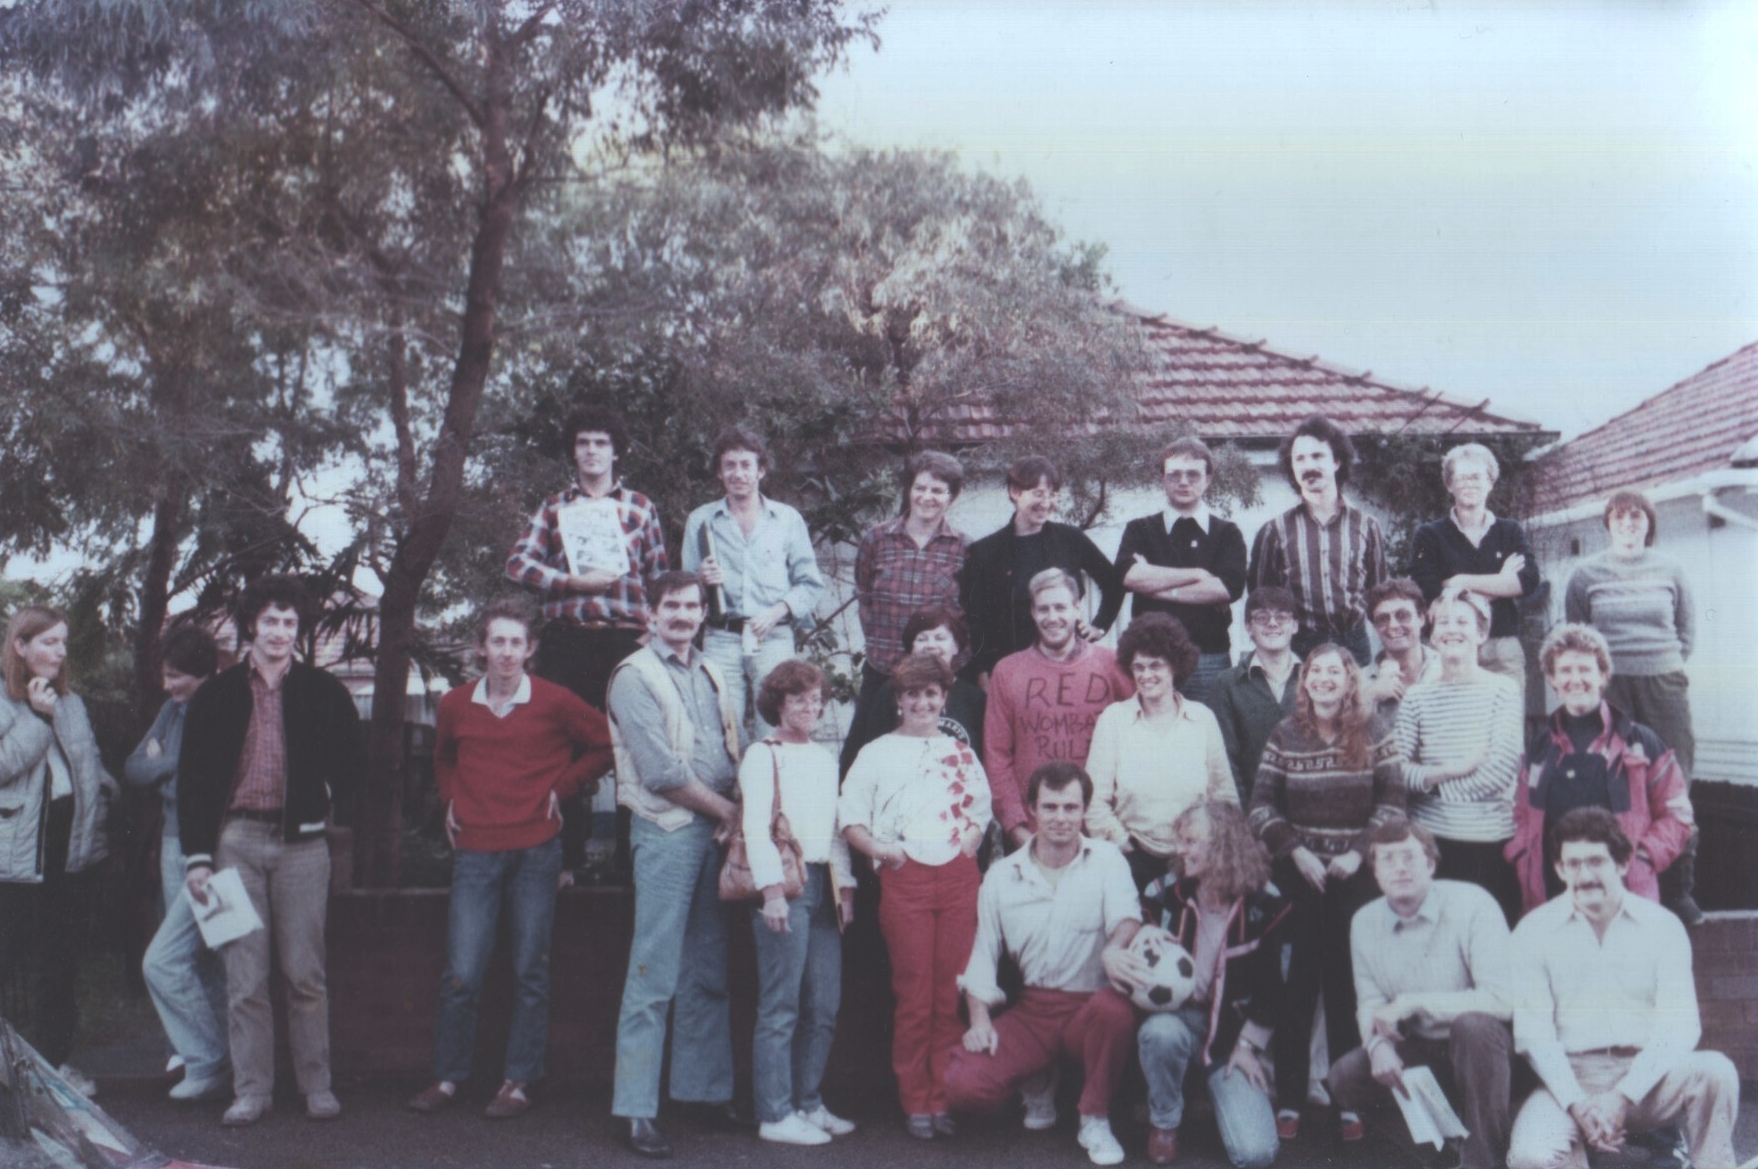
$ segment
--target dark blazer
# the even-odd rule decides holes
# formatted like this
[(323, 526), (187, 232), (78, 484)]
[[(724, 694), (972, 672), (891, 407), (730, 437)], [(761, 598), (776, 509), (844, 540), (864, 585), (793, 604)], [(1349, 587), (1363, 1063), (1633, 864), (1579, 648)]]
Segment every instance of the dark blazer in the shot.
[[(357, 712), (347, 688), (326, 671), (294, 661), (281, 688), (287, 760), (283, 839), (290, 843), (321, 837), (333, 804), (346, 800), (360, 783), (365, 761)], [(224, 818), (231, 800), (253, 707), (248, 660), (218, 674), (203, 684), (189, 701), (178, 768), (178, 813), (181, 841), (188, 864), (211, 863)]]
[[(969, 545), (959, 576), (959, 600), (971, 632), (971, 659), (961, 674), (973, 680), (981, 673), (990, 672), (1001, 658), (1033, 645), (1038, 639), (1029, 601), (1014, 599), (1019, 539), (1010, 520), (1001, 529)], [(1042, 530), (1044, 560), (1037, 569), (1059, 567), (1077, 576), (1084, 574), (1089, 586), (1099, 587), (1102, 602), (1092, 624), (1107, 631), (1121, 610), (1125, 592), (1113, 565), (1081, 530), (1065, 523), (1047, 522)]]
[[(1223, 965), (1212, 983), (1209, 1027), (1202, 1050), (1204, 1067), (1227, 1061), (1247, 1021), (1272, 1030), (1278, 1020), (1285, 991), (1281, 963), (1282, 938), (1292, 906), (1273, 886), (1238, 900), (1226, 929)], [(1141, 896), (1145, 922), (1167, 928), (1194, 956), (1198, 923), (1197, 883), (1166, 877), (1151, 882)]]

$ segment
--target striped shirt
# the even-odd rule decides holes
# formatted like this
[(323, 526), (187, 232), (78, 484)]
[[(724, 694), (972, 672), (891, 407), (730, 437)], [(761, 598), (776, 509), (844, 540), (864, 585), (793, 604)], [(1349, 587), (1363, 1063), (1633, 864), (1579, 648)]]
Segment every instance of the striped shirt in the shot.
[(1288, 588), (1295, 600), (1297, 621), (1302, 632), (1342, 635), (1367, 619), (1365, 599), (1369, 590), (1390, 577), (1383, 534), (1375, 519), (1340, 499), (1338, 513), (1326, 524), (1314, 520), (1304, 502), (1263, 524), (1255, 537), (1248, 575), (1251, 590), (1270, 585)]
[(648, 607), (643, 581), (669, 568), (662, 531), (654, 505), (645, 496), (617, 484), (607, 497), (616, 501), (618, 518), (625, 535), (629, 569), (603, 594), (585, 594), (568, 590), (569, 565), (558, 528), (559, 509), (586, 496), (576, 485), (543, 501), (508, 557), (505, 576), (543, 596), (543, 619), (582, 626), (647, 629)]
[(1371, 725), (1367, 767), (1358, 769), (1345, 761), (1338, 746), (1305, 731), (1294, 716), (1280, 722), (1267, 741), (1252, 791), (1249, 822), (1254, 834), (1278, 858), (1304, 846), (1326, 859), (1354, 850), (1366, 857), (1365, 834), (1373, 826), (1403, 818), (1406, 799), (1400, 753), (1388, 726), (1377, 717)]
[(279, 812), (285, 804), (286, 770), (286, 748), (282, 688), (286, 672), (272, 684), (261, 675), (253, 660), (248, 675), (252, 704), (252, 710), (240, 756), (229, 811)]
[[(1422, 682), (1408, 690), (1398, 712), (1395, 733), (1403, 757), (1410, 818), (1443, 839), (1501, 843), (1514, 834), (1514, 801), (1523, 746), (1524, 697), (1519, 686), (1510, 679), (1481, 669), (1471, 682)], [(1472, 772), (1428, 789), (1427, 776), (1440, 769), (1453, 768), (1481, 757), (1482, 761)]]
[(919, 546), (905, 529), (906, 519), (901, 516), (870, 527), (859, 542), (855, 564), (855, 581), (867, 665), (887, 676), (905, 653), (901, 633), (914, 610), (929, 605), (945, 605), (956, 611), (959, 606), (957, 575), (965, 560), (966, 537), (944, 520), (925, 546)]

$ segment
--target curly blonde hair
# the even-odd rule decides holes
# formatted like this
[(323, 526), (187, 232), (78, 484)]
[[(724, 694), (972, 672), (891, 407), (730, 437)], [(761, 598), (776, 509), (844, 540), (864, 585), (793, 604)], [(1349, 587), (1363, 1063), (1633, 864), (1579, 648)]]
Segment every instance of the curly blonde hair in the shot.
[(1223, 801), (1206, 801), (1189, 806), (1174, 820), (1173, 827), (1175, 834), (1188, 829), (1196, 818), (1203, 817), (1208, 827), (1210, 868), (1200, 880), (1212, 893), (1219, 893), (1224, 900), (1230, 901), (1262, 890), (1270, 880), (1270, 859), (1263, 845), (1253, 836), (1244, 812), (1238, 805)]

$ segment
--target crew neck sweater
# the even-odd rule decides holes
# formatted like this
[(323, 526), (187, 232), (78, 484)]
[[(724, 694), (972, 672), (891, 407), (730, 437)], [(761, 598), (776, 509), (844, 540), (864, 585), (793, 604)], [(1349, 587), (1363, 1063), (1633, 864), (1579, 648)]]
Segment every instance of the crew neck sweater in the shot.
[(1589, 623), (1606, 638), (1612, 657), (1614, 675), (1651, 676), (1683, 671), (1685, 660), (1690, 656), (1694, 631), (1694, 612), (1689, 585), (1677, 560), (1647, 548), (1635, 558), (1618, 557), (1607, 551), (1585, 560), (1572, 574), (1567, 587), (1565, 606), (1568, 621)]

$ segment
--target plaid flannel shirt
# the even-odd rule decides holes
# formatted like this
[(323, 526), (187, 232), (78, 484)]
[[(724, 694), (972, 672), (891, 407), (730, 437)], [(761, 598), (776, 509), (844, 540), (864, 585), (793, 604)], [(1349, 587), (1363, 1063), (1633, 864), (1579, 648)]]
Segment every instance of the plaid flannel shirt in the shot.
[(545, 621), (563, 621), (586, 627), (617, 627), (646, 629), (649, 610), (643, 581), (669, 567), (663, 534), (654, 505), (643, 495), (618, 484), (608, 495), (617, 502), (618, 515), (626, 540), (629, 569), (605, 594), (584, 594), (567, 590), (568, 565), (558, 530), (558, 509), (584, 496), (577, 485), (545, 499), (508, 557), (506, 577), (538, 593), (543, 598), (542, 611)]
[(906, 531), (903, 516), (875, 525), (864, 534), (856, 551), (855, 580), (867, 664), (887, 675), (906, 652), (901, 639), (905, 625), (914, 610), (934, 603), (959, 609), (957, 573), (965, 561), (966, 538), (944, 520), (925, 547), (919, 547)]

